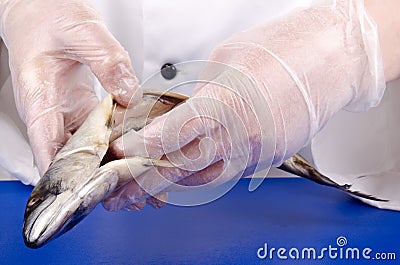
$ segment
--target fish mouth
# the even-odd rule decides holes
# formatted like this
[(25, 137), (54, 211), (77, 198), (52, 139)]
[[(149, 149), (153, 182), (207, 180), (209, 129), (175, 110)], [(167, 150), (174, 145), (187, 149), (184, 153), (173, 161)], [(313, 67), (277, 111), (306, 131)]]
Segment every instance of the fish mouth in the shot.
[(50, 240), (59, 236), (66, 232), (64, 228), (71, 221), (73, 221), (80, 204), (78, 197), (72, 193), (67, 191), (57, 195), (51, 194), (42, 202), (40, 202), (37, 206), (33, 205), (32, 210), (27, 209), (25, 213), (25, 220), (23, 230), (24, 241), (26, 245), (31, 248), (38, 248), (42, 246)]
[(93, 173), (93, 177), (88, 181), (76, 188), (72, 189), (68, 189), (58, 194), (54, 194), (40, 191), (36, 192), (32, 192), (32, 194), (28, 201), (25, 213), (23, 229), (23, 237), (26, 246), (30, 248), (39, 248), (49, 241), (58, 237), (70, 230), (88, 215), (104, 197), (114, 190), (118, 180), (116, 172), (110, 171), (106, 172), (101, 172), (101, 174)]
[(43, 235), (47, 228), (47, 227), (43, 228), (38, 232), (35, 230), (43, 217), (44, 212), (46, 211), (46, 207), (50, 205), (56, 200), (56, 196), (52, 194), (48, 194), (45, 196), (41, 196), (41, 194), (36, 193), (35, 196), (31, 196), (28, 201), (24, 217), (23, 232), (23, 236), (25, 245), (31, 248), (37, 248), (41, 246), (48, 241), (46, 239)]

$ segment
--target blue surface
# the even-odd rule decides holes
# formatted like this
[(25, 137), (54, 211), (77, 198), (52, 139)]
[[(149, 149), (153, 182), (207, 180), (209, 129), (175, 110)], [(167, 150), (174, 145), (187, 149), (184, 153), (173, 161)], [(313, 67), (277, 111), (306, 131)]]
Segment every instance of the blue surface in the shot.
[(305, 248), (313, 248), (319, 250), (330, 245), (339, 249), (336, 241), (339, 236), (346, 237), (348, 244), (342, 248), (345, 252), (348, 247), (363, 249), (367, 247), (372, 249), (371, 257), (378, 252), (387, 253), (396, 253), (397, 261), (390, 260), (382, 261), (365, 260), (361, 255), (360, 260), (351, 260), (351, 264), (397, 264), (400, 259), (400, 213), (375, 209), (362, 204), (343, 193), (330, 188), (323, 187), (302, 179), (267, 179), (259, 189), (249, 194), (247, 188), (249, 180), (241, 180), (236, 187), (223, 197), (210, 204), (191, 208), (170, 206), (157, 210), (148, 207), (140, 212), (123, 212), (113, 213), (107, 212), (100, 206), (80, 224), (68, 233), (37, 250), (25, 248), (22, 237), (22, 224), (25, 205), (31, 189), (17, 182), (0, 182), (1, 213), (0, 258), (1, 264), (322, 264), (347, 264), (345, 257), (329, 258), (327, 252), (322, 260), (303, 259), (296, 261), (292, 259), (282, 260), (275, 256), (262, 260), (257, 257), (257, 250), (267, 242), (269, 248), (285, 247), (288, 251), (294, 247), (301, 251)]

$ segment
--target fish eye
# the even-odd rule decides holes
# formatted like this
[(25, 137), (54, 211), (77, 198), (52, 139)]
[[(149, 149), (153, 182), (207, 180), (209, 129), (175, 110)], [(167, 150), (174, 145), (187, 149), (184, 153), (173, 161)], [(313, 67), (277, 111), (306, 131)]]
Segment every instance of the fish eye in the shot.
[(31, 198), (28, 202), (27, 206), (30, 207), (34, 206), (35, 204), (41, 200), (41, 199), (37, 197), (32, 197), (34, 198)]

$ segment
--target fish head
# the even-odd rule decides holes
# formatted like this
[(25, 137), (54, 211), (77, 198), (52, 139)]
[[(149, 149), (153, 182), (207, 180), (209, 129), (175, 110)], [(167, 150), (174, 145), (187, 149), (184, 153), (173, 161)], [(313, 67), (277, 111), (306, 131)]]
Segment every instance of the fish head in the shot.
[(87, 216), (96, 206), (100, 202), (111, 192), (115, 189), (118, 181), (117, 172), (110, 170), (106, 172), (94, 173), (85, 183), (72, 187), (68, 187), (65, 183), (54, 181), (54, 177), (49, 183), (50, 178), (46, 180), (46, 175), (42, 178), (34, 189), (27, 203), (24, 217), (23, 234), (25, 245), (31, 248), (38, 248), (42, 246), (52, 239), (57, 238), (71, 229)]
[(114, 190), (118, 179), (116, 173), (108, 172), (101, 174), (96, 174), (102, 159), (108, 148), (109, 140), (113, 125), (114, 115), (116, 105), (111, 95), (107, 95), (95, 108), (80, 127), (57, 154), (49, 168), (33, 190), (27, 203), (24, 218), (23, 236), (26, 246), (37, 249), (50, 240), (68, 231), (92, 211), (97, 204), (110, 192)]

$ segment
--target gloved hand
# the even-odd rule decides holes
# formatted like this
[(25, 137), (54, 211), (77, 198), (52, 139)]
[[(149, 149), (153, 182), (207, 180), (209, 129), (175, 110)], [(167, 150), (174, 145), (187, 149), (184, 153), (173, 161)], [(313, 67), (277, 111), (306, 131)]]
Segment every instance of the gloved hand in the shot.
[(2, 0), (0, 4), (1, 28), (0, 33), (9, 51), (11, 73), (16, 103), (19, 114), (26, 124), (29, 138), (40, 173), (44, 174), (54, 156), (67, 140), (72, 133), (77, 129), (98, 101), (93, 91), (93, 80), (91, 72), (95, 75), (106, 90), (114, 95), (116, 100), (125, 107), (133, 95), (137, 102), (142, 97), (138, 88), (138, 84), (127, 53), (107, 29), (97, 13), (83, 0), (33, 0), (29, 1), (15, 0)]
[[(198, 87), (190, 100), (155, 120), (137, 134), (131, 133), (116, 141), (112, 147), (114, 152), (121, 157), (135, 155), (157, 157), (163, 155), (178, 167), (150, 171), (117, 189), (103, 204), (107, 210), (138, 209), (144, 206), (143, 202), (149, 195), (212, 182), (218, 184), (234, 177), (239, 177), (271, 165), (277, 166), (304, 147), (333, 115), (342, 108), (361, 111), (377, 105), (384, 92), (385, 82), (377, 30), (372, 18), (367, 14), (362, 1), (341, 0), (329, 5), (319, 5), (289, 15), (274, 22), (238, 33), (215, 48), (209, 60), (227, 64), (225, 71), (217, 71), (213, 83), (203, 84)], [(212, 73), (212, 67), (205, 72)], [(241, 74), (229, 67), (239, 70)], [(176, 182), (182, 186), (172, 185)]]

